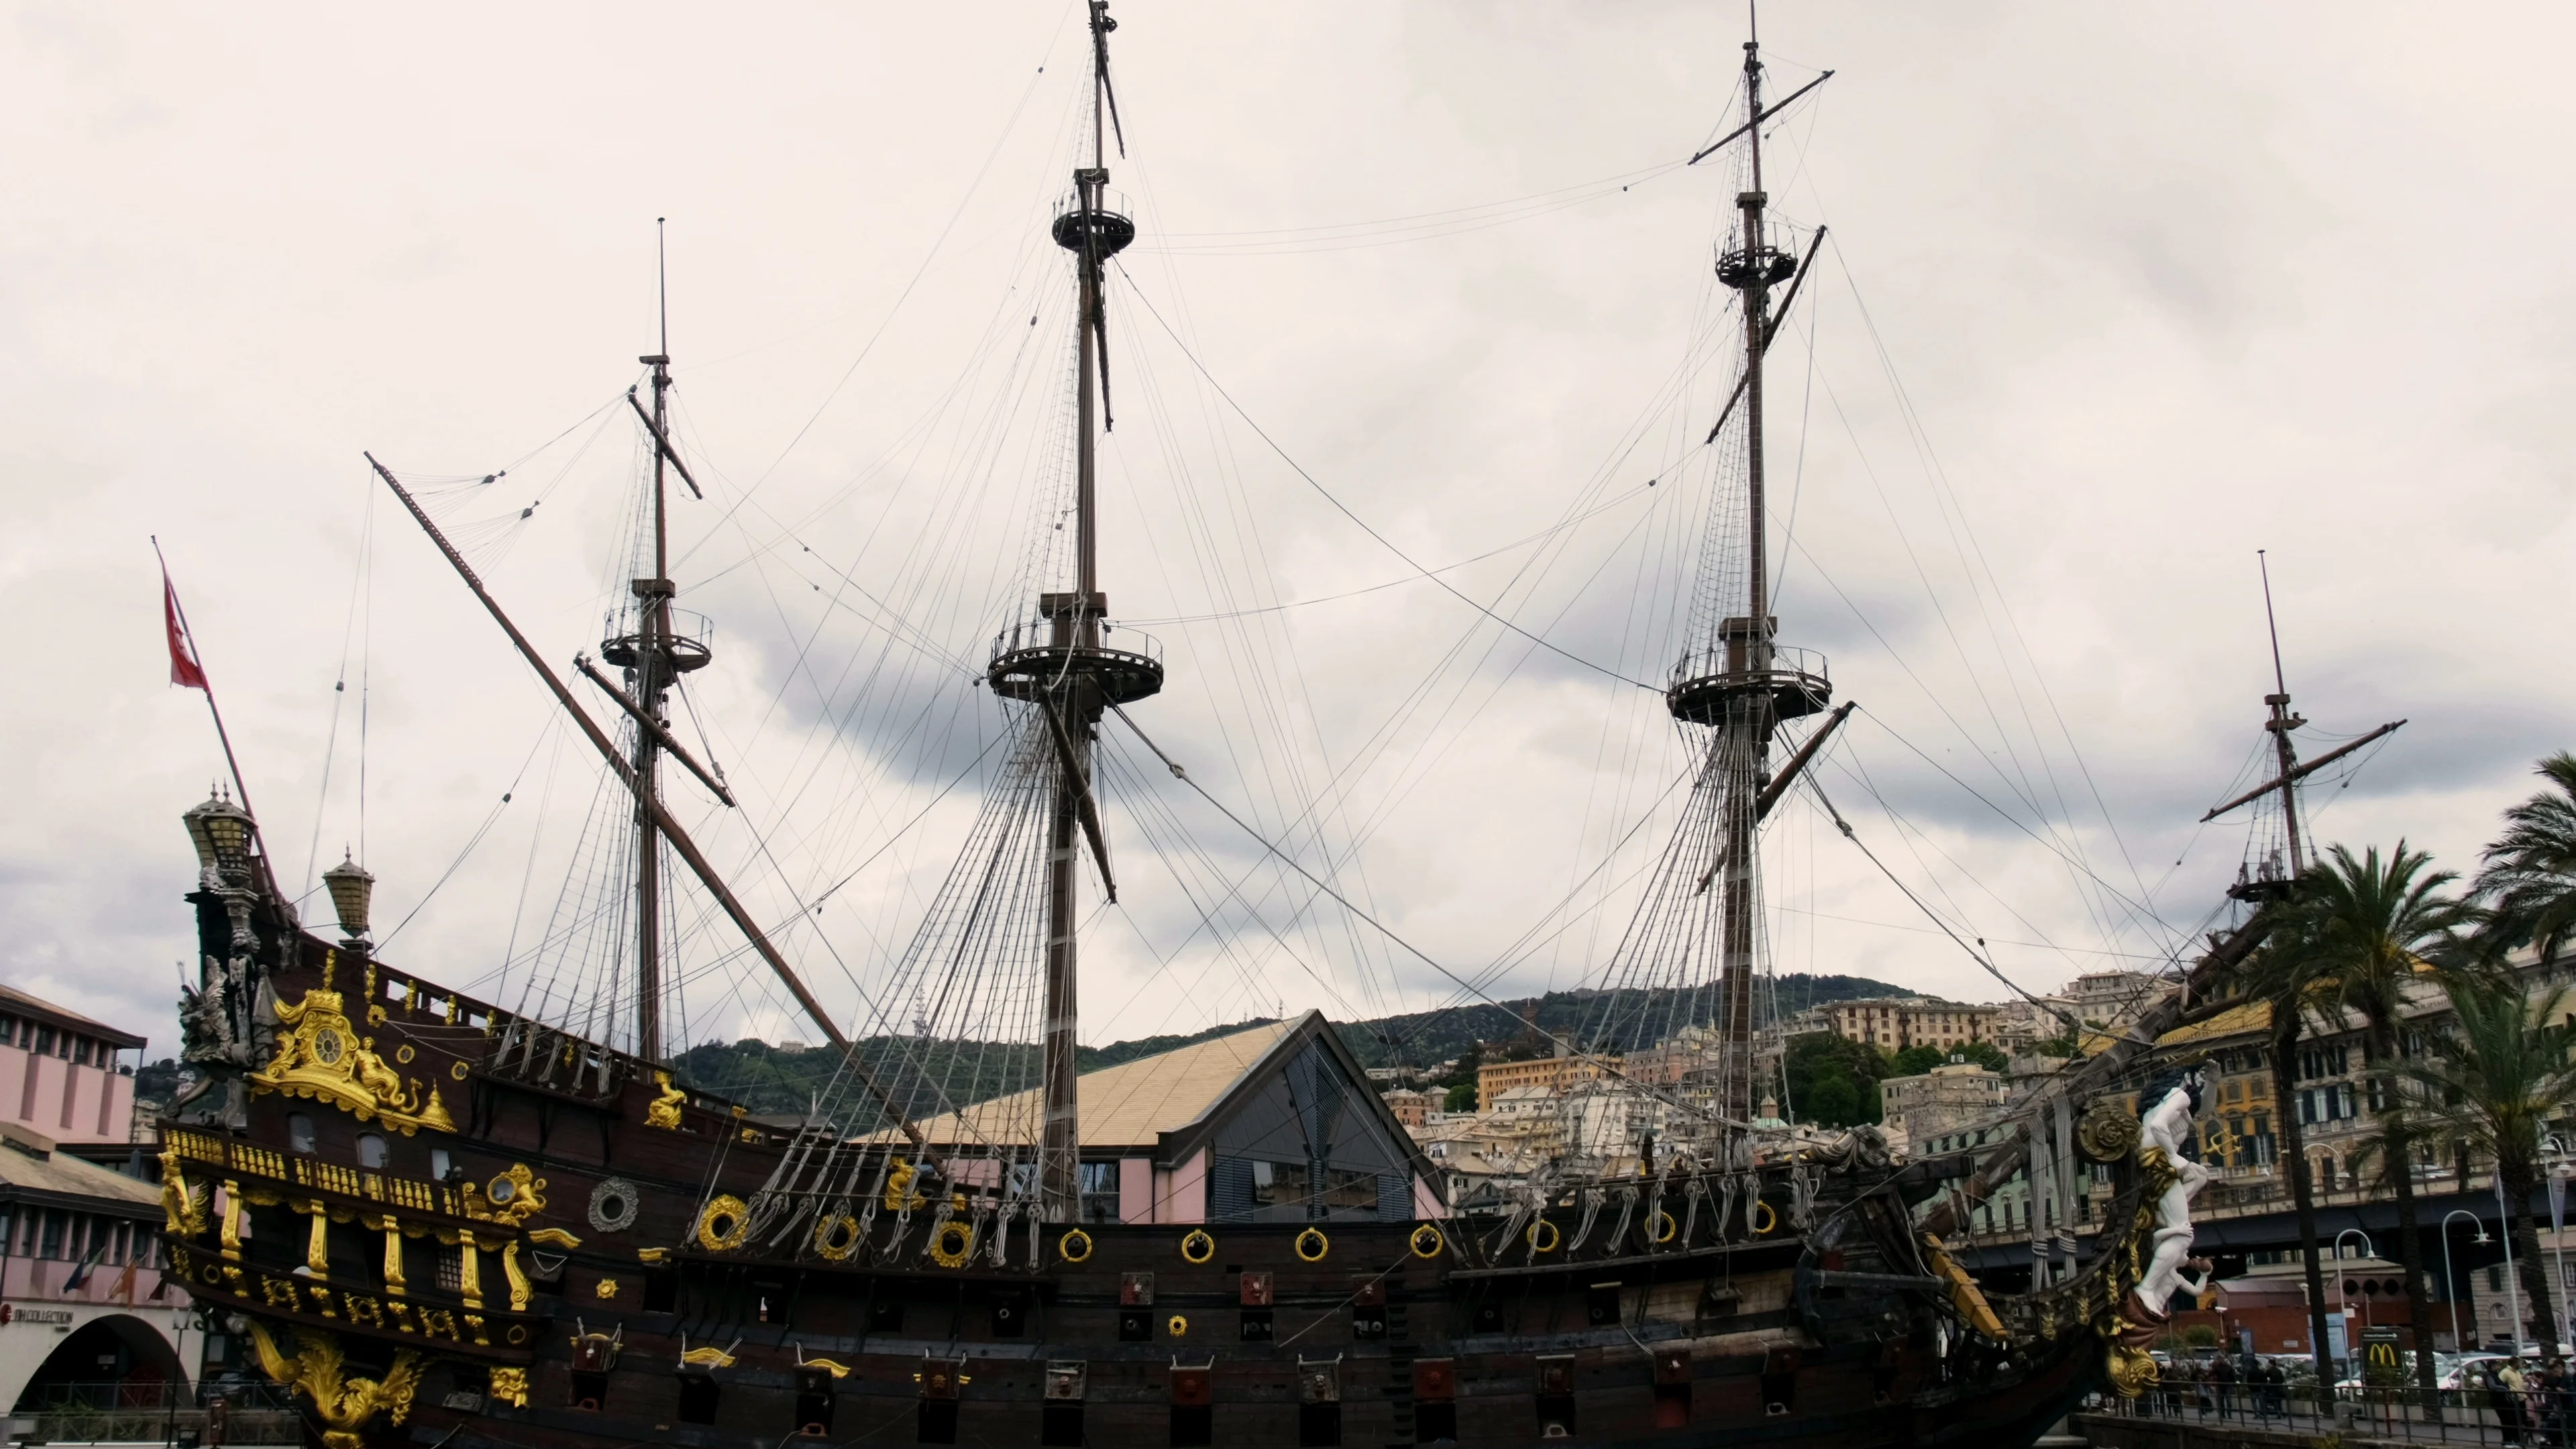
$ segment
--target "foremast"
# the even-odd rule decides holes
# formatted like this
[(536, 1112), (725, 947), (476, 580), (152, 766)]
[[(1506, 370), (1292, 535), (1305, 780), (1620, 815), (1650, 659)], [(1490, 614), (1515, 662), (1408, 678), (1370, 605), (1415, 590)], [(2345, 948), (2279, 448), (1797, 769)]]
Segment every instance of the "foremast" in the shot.
[(1092, 0), (1092, 163), (1073, 172), (1071, 197), (1051, 225), (1054, 242), (1074, 255), (1077, 296), (1077, 395), (1074, 590), (1040, 594), (1036, 620), (1005, 632), (998, 641), (986, 676), (996, 695), (1034, 703), (1043, 714), (1054, 757), (1046, 852), (1044, 1003), (1041, 1021), (1042, 1105), (1038, 1168), (1041, 1213), (1047, 1221), (1070, 1222), (1080, 1217), (1079, 1126), (1077, 1090), (1079, 857), (1086, 839), (1112, 901), (1116, 897), (1091, 786), (1093, 748), (1105, 709), (1157, 693), (1162, 685), (1162, 666), (1148, 657), (1106, 646), (1107, 598), (1100, 585), (1098, 552), (1097, 437), (1111, 425), (1105, 340), (1105, 285), (1108, 260), (1134, 240), (1134, 222), (1111, 205), (1105, 151), (1118, 122), (1108, 72), (1107, 36), (1117, 27), (1104, 0)]

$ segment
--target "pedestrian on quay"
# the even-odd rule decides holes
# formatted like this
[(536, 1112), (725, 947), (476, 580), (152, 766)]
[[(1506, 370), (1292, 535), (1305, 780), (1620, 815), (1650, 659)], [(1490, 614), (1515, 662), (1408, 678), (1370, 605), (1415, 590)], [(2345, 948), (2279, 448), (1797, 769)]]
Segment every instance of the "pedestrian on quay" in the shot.
[(2209, 1367), (2210, 1379), (2219, 1417), (2224, 1420), (2233, 1418), (2239, 1375), (2237, 1367), (2232, 1358), (2222, 1353), (2212, 1359)]
[(2501, 1442), (2506, 1445), (2524, 1444), (2527, 1419), (2525, 1396), (2528, 1387), (2525, 1377), (2513, 1359), (2507, 1358), (2489, 1368), (2487, 1381), (2491, 1408), (2497, 1417)]

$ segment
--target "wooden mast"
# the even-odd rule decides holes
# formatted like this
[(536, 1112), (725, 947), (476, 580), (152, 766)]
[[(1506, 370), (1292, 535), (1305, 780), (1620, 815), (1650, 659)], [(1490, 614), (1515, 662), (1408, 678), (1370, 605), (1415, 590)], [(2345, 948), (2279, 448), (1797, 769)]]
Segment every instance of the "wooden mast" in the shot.
[(667, 270), (662, 218), (657, 218), (657, 300), (660, 324), (658, 352), (638, 359), (652, 367), (652, 427), (655, 437), (651, 504), (653, 556), (651, 574), (630, 584), (639, 605), (637, 646), (628, 669), (632, 697), (642, 708), (633, 737), (631, 766), (639, 799), (633, 819), (635, 848), (635, 1023), (637, 1056), (656, 1063), (665, 1059), (661, 1020), (662, 984), (660, 968), (661, 861), (660, 835), (651, 806), (658, 801), (660, 737), (645, 721), (660, 722), (665, 712), (667, 690), (673, 677), (667, 644), (671, 636), (670, 601), (675, 590), (669, 577), (666, 484), (667, 394), (670, 384), (667, 332)]
[[(1726, 774), (1722, 810), (1723, 856), (1718, 1020), (1721, 1061), (1718, 1101), (1720, 1114), (1745, 1121), (1753, 1118), (1753, 980), (1756, 925), (1758, 790), (1767, 773), (1767, 751), (1775, 719), (1767, 690), (1732, 691), (1720, 725), (1719, 756)], [(1746, 432), (1747, 502), (1747, 569), (1744, 613), (1721, 624), (1727, 672), (1761, 678), (1769, 673), (1773, 628), (1769, 610), (1766, 548), (1763, 368), (1771, 268), (1768, 257), (1759, 126), (1762, 76), (1756, 33), (1743, 44), (1750, 186), (1738, 196), (1742, 230), (1740, 261), (1729, 280), (1739, 288), (1744, 329), (1745, 375), (1742, 392)]]
[(2291, 732), (2306, 722), (2292, 713), (2281, 660), (2276, 619), (2268, 580), (2268, 561), (2265, 550), (2258, 550), (2258, 566), (2261, 572), (2270, 645), (2275, 666), (2276, 690), (2264, 699), (2272, 714), (2265, 727), (2274, 737), (2279, 773), (2279, 784), (2287, 844), (2290, 879), (2295, 881), (2304, 874), (2305, 861), (2298, 816), (2295, 784), (2299, 774)]
[[(1048, 1222), (1075, 1222), (1080, 1210), (1078, 1094), (1077, 1090), (1079, 857), (1094, 743), (1103, 706), (1103, 694), (1088, 671), (1078, 667), (1063, 671), (1058, 685), (1040, 696), (1057, 759), (1048, 833), (1044, 1007), (1042, 1022), (1042, 1123), (1038, 1161), (1042, 1213)], [(1071, 596), (1043, 596), (1040, 611), (1050, 619), (1050, 636), (1076, 660), (1101, 649), (1105, 603), (1098, 576), (1096, 417), (1107, 419), (1103, 284), (1106, 259), (1123, 243), (1101, 222), (1107, 218), (1105, 148), (1109, 112), (1106, 37), (1114, 27), (1104, 0), (1089, 0), (1093, 62), (1093, 164), (1074, 173), (1075, 207), (1056, 225), (1056, 240), (1077, 255), (1078, 359), (1075, 589)]]

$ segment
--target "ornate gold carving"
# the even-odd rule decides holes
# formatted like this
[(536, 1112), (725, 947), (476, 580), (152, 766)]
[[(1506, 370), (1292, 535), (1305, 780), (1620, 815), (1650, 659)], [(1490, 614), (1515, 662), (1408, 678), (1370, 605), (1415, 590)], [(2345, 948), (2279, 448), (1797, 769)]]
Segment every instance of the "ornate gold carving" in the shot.
[(746, 1127), (739, 1130), (739, 1140), (746, 1144), (757, 1145), (765, 1141), (764, 1134), (755, 1128)]
[[(298, 1351), (292, 1358), (281, 1352), (264, 1327), (255, 1319), (249, 1321), (250, 1333), (261, 1369), (274, 1381), (308, 1397), (323, 1428), (321, 1439), (326, 1449), (365, 1449), (364, 1427), (381, 1411), (397, 1426), (408, 1416), (419, 1381), (423, 1359), (414, 1350), (400, 1349), (382, 1380), (344, 1374), (341, 1347), (332, 1335), (295, 1333)], [(495, 1370), (495, 1390), (503, 1373), (519, 1374), (519, 1370)]]
[(918, 1209), (925, 1205), (926, 1199), (910, 1190), (919, 1172), (904, 1157), (897, 1156), (893, 1158), (883, 1197), (883, 1207), (890, 1212)]
[(336, 991), (315, 987), (296, 1003), (277, 1002), (278, 1019), (292, 1031), (280, 1039), (276, 1056), (265, 1069), (249, 1074), (255, 1089), (327, 1103), (364, 1120), (377, 1120), (409, 1136), (423, 1127), (450, 1133), (457, 1129), (434, 1086), (423, 1093), (415, 1081), (407, 1091), (400, 1076), (373, 1051), (373, 1037), (360, 1038), (344, 1013), (342, 996)]
[(162, 1202), (165, 1212), (167, 1232), (174, 1236), (195, 1237), (205, 1231), (205, 1188), (190, 1186), (180, 1167), (180, 1146), (175, 1143), (160, 1154), (162, 1169)]
[(735, 1356), (723, 1349), (708, 1345), (684, 1351), (680, 1361), (689, 1365), (713, 1369), (732, 1367), (736, 1361)]
[(928, 1254), (932, 1261), (943, 1268), (955, 1269), (964, 1267), (972, 1258), (977, 1235), (968, 1223), (952, 1220), (941, 1225), (933, 1235), (928, 1246)]
[(748, 1232), (748, 1207), (740, 1198), (722, 1193), (710, 1201), (700, 1215), (696, 1237), (702, 1247), (711, 1252), (726, 1252), (740, 1247)]
[(242, 1235), (242, 1221), (244, 1213), (244, 1201), (237, 1181), (227, 1180), (223, 1186), (223, 1208), (220, 1229), (220, 1240), (223, 1256), (228, 1259), (238, 1259)]
[(681, 1108), (687, 1100), (686, 1092), (674, 1084), (668, 1071), (657, 1071), (654, 1078), (663, 1090), (648, 1106), (645, 1121), (648, 1128), (677, 1131), (681, 1123)]
[(479, 1188), (470, 1181), (462, 1186), (462, 1215), (476, 1220), (498, 1222), (515, 1228), (546, 1207), (544, 1192), (548, 1181), (535, 1177), (526, 1163), (515, 1163), (505, 1172), (494, 1176), (486, 1186)]
[(580, 1247), (581, 1239), (567, 1231), (557, 1228), (546, 1228), (532, 1231), (528, 1234), (528, 1240), (533, 1244), (571, 1249)]
[(387, 1214), (375, 1223), (383, 1232), (385, 1241), (382, 1272), (384, 1286), (388, 1294), (399, 1296), (408, 1292), (403, 1253), (401, 1224), (393, 1217)]
[(525, 1369), (516, 1367), (493, 1368), (489, 1375), (489, 1388), (493, 1399), (506, 1401), (516, 1407), (525, 1408), (529, 1399)]
[(2105, 1096), (2095, 1100), (2082, 1117), (2077, 1130), (2077, 1143), (2084, 1154), (2095, 1161), (2112, 1162), (2125, 1159), (2136, 1149), (2140, 1133), (2139, 1119), (2117, 1097)]
[(619, 1295), (620, 1285), (617, 1279), (604, 1277), (597, 1282), (595, 1290), (596, 1296), (603, 1301), (612, 1301)]
[(829, 1373), (836, 1381), (847, 1377), (853, 1371), (850, 1367), (826, 1358), (802, 1356), (800, 1344), (799, 1351), (798, 1368), (819, 1368)]
[(519, 1264), (518, 1257), (521, 1244), (514, 1238), (504, 1247), (502, 1259), (504, 1271), (510, 1285), (510, 1305), (513, 1311), (525, 1311), (533, 1292), (531, 1281)]
[(636, 1253), (639, 1260), (648, 1264), (658, 1264), (667, 1260), (670, 1249), (655, 1247), (653, 1248), (639, 1248)]

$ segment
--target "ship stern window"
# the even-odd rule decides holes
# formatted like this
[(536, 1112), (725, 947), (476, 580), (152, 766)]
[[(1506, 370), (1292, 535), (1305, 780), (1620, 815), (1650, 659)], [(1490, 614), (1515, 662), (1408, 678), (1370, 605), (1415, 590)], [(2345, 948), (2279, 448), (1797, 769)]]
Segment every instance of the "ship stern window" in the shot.
[(290, 1151), (299, 1154), (310, 1154), (316, 1151), (316, 1141), (313, 1119), (307, 1114), (298, 1112), (288, 1114), (287, 1122)]
[(387, 1144), (382, 1136), (372, 1133), (364, 1133), (357, 1138), (358, 1163), (363, 1169), (382, 1170), (387, 1164), (389, 1156)]

